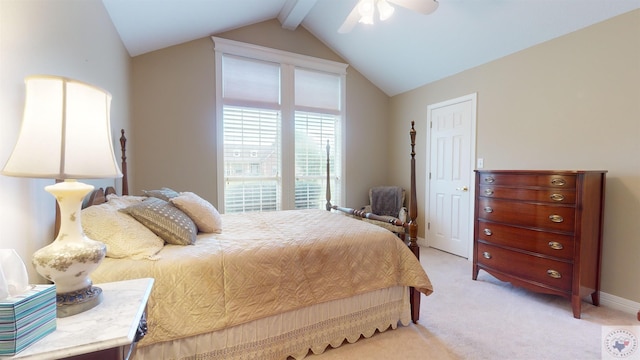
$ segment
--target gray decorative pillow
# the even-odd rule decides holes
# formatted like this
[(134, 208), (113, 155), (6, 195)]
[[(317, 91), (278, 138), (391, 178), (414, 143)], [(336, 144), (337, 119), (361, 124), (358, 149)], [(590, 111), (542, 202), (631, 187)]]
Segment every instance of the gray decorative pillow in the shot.
[(190, 245), (195, 243), (198, 229), (190, 217), (173, 205), (166, 201), (155, 197), (150, 197), (138, 204), (122, 209), (122, 211), (129, 214), (161, 238), (167, 243), (177, 245)]
[(166, 187), (162, 187), (161, 189), (153, 190), (143, 190), (144, 195), (161, 199), (168, 202), (171, 198), (176, 197), (180, 194), (179, 193), (171, 189)]

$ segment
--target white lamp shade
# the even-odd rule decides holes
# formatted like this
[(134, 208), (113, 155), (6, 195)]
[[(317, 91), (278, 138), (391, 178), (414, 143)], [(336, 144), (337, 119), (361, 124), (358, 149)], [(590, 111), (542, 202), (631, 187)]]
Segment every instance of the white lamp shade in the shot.
[(106, 91), (88, 84), (67, 78), (52, 76), (30, 76), (25, 79), (26, 93), (24, 115), (18, 140), (10, 157), (2, 171), (3, 175), (23, 177), (67, 179), (84, 179), (113, 178), (122, 176), (113, 151), (110, 124), (110, 111), (111, 95)]

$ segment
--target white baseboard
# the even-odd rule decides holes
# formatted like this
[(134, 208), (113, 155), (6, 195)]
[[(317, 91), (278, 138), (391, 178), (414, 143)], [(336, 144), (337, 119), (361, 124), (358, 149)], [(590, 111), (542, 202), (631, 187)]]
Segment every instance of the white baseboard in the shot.
[(623, 312), (631, 314), (636, 315), (640, 309), (640, 303), (636, 302), (623, 298), (613, 295), (607, 293), (601, 292), (600, 295), (600, 302), (601, 306), (602, 306), (622, 311)]
[[(609, 308), (621, 311), (629, 314), (636, 315), (640, 309), (640, 303), (623, 298), (613, 295), (607, 293), (601, 292), (600, 295), (600, 305)], [(424, 247), (428, 247), (426, 239), (418, 237), (417, 241), (418, 245)], [(472, 257), (469, 257), (468, 261), (472, 261)]]

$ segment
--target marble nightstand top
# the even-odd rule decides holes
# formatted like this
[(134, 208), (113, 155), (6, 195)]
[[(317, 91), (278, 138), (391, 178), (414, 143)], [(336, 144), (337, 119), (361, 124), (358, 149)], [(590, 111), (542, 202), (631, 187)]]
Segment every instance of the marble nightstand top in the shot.
[(10, 357), (0, 357), (0, 359), (27, 359), (31, 360), (48, 359), (58, 359), (128, 345), (133, 342), (142, 315), (144, 311), (153, 286), (154, 278), (143, 278), (95, 285), (103, 289), (103, 302), (96, 307), (76, 315), (57, 319), (57, 329), (53, 332), (14, 356)]

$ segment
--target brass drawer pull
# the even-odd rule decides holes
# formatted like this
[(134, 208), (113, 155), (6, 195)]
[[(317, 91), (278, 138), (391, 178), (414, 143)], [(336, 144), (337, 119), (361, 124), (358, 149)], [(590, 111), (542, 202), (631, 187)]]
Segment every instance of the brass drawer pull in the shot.
[(493, 211), (493, 209), (491, 207), (487, 206), (488, 207), (484, 207), (484, 211), (488, 213), (492, 213)]
[(556, 270), (550, 269), (548, 270), (547, 271), (547, 275), (552, 278), (556, 279), (560, 279), (562, 277), (560, 272)]
[(558, 186), (564, 186), (566, 184), (566, 180), (562, 178), (553, 178), (551, 181), (551, 185)]
[(490, 176), (488, 177), (487, 177), (484, 179), (486, 183), (490, 183), (490, 184), (495, 182), (495, 178), (491, 176)]
[(488, 252), (483, 252), (483, 257), (486, 259), (491, 259), (492, 257), (492, 255)]
[(557, 223), (561, 223), (565, 220), (564, 219), (562, 216), (555, 214), (553, 214), (549, 216), (549, 220), (552, 222)]
[(484, 230), (484, 234), (488, 236), (491, 236), (492, 235), (492, 231), (490, 229), (486, 228)]
[(550, 195), (551, 200), (561, 202), (559, 201), (563, 201), (565, 199), (564, 195), (555, 193)]
[(486, 189), (485, 188), (484, 193), (486, 196), (490, 196), (494, 194), (494, 190), (492, 189)]
[(555, 250), (561, 250), (565, 247), (560, 243), (555, 241), (550, 241), (548, 244), (549, 247)]

